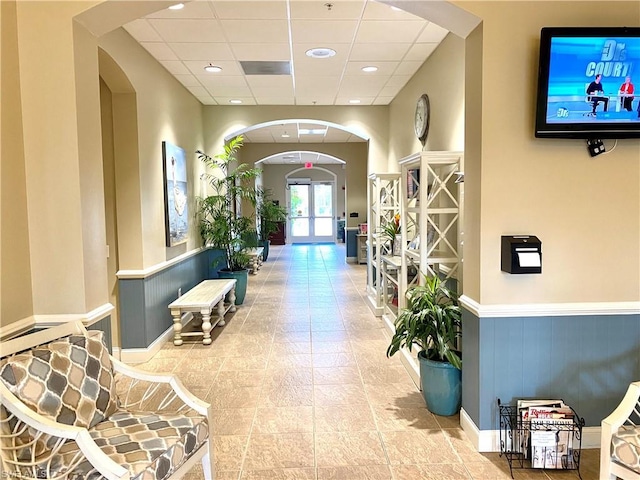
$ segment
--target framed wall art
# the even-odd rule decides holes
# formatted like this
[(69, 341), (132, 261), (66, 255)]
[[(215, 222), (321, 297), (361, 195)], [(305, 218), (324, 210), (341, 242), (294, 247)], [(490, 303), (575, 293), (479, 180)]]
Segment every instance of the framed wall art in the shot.
[(189, 217), (188, 208), (188, 193), (186, 158), (185, 151), (179, 147), (163, 141), (162, 141), (165, 212), (166, 245), (170, 247), (186, 242), (188, 238)]

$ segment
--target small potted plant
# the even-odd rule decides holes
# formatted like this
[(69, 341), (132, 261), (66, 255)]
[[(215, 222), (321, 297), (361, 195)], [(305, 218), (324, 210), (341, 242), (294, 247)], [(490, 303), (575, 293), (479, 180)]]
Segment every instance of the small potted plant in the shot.
[(263, 260), (266, 261), (268, 257), (270, 241), (269, 239), (270, 235), (278, 230), (278, 223), (286, 220), (287, 212), (285, 208), (278, 205), (271, 198), (271, 191), (267, 189), (258, 189), (258, 200), (256, 210), (256, 214), (259, 227), (259, 240), (263, 249)]
[(225, 266), (218, 273), (220, 278), (236, 278), (236, 305), (243, 303), (246, 292), (248, 277), (247, 265), (250, 259), (247, 249), (255, 245), (255, 219), (251, 216), (242, 215), (237, 212), (236, 203), (247, 199), (254, 206), (256, 201), (255, 179), (260, 173), (260, 169), (250, 168), (244, 163), (237, 163), (237, 152), (244, 143), (241, 135), (227, 142), (223, 152), (212, 157), (200, 151), (196, 152), (200, 160), (213, 171), (204, 174), (209, 183), (212, 193), (204, 198), (199, 198), (197, 211), (200, 223), (200, 233), (206, 245), (220, 249), (224, 252)]
[(395, 322), (395, 332), (387, 351), (387, 356), (392, 356), (405, 346), (410, 352), (415, 345), (420, 349), (418, 356), (420, 367), (421, 387), (428, 409), (433, 413), (444, 416), (450, 416), (458, 412), (461, 402), (461, 377), (462, 359), (457, 348), (461, 334), (461, 310), (459, 306), (457, 294), (446, 287), (446, 283), (437, 276), (425, 276), (423, 285), (413, 287), (406, 293), (407, 307), (402, 309)]

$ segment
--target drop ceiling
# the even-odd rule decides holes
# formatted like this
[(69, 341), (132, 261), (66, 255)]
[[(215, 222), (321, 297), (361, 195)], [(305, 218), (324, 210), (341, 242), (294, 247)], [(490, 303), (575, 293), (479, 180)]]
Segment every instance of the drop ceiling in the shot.
[[(246, 1), (192, 0), (179, 10), (163, 10), (126, 24), (124, 28), (204, 105), (228, 105), (234, 100), (246, 105), (349, 105), (356, 101), (360, 105), (388, 105), (449, 32), (436, 25), (406, 12), (372, 0), (280, 0)], [(291, 74), (245, 74), (240, 62), (290, 62)], [(329, 48), (337, 52), (333, 57), (311, 58), (305, 53), (311, 48)], [(203, 68), (211, 64), (223, 68), (219, 73), (208, 73)], [(376, 66), (378, 71), (367, 73), (361, 70), (366, 66)]]

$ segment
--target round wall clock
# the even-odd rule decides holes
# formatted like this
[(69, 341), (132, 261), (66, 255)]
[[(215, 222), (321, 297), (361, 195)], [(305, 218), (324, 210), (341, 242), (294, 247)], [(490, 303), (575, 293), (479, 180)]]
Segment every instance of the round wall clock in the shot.
[(414, 126), (415, 134), (424, 146), (428, 137), (430, 120), (430, 104), (428, 94), (423, 94), (418, 100), (417, 102), (414, 120)]

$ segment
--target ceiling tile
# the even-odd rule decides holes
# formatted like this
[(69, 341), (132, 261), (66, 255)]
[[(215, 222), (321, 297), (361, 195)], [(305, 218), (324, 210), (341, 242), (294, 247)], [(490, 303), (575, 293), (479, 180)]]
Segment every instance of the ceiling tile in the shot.
[(315, 44), (300, 44), (294, 46), (293, 59), (294, 57), (294, 71), (296, 76), (306, 76), (319, 75), (328, 76), (339, 76), (343, 74), (344, 64), (348, 59), (348, 53), (350, 48), (350, 44), (326, 44), (322, 46), (336, 50), (336, 55), (332, 57), (322, 58), (313, 58), (306, 55), (306, 51), (319, 45)]
[(189, 71), (181, 61), (159, 61), (171, 74), (189, 74)]
[(231, 43), (230, 47), (235, 57), (239, 61), (286, 61), (290, 60), (290, 51), (288, 43)]
[(250, 87), (254, 88), (293, 88), (293, 78), (289, 75), (251, 75), (246, 77), (246, 81)]
[(214, 98), (223, 97), (246, 99), (247, 98), (252, 98), (251, 90), (247, 87), (237, 86), (228, 85), (230, 86), (205, 86), (208, 91)]
[(388, 79), (386, 76), (368, 77), (364, 78), (361, 76), (345, 76), (340, 84), (340, 91), (347, 95), (351, 95), (356, 93), (360, 90), (362, 95), (369, 95), (374, 89), (376, 93), (372, 96), (376, 96), (377, 92), (387, 83)]
[(175, 20), (159, 19), (152, 19), (148, 21), (156, 30), (165, 42), (191, 42), (195, 43), (202, 42), (225, 42), (224, 36), (217, 21), (205, 19), (201, 20), (197, 19), (179, 19)]
[[(250, 96), (241, 96), (237, 95), (219, 96), (214, 95), (215, 101), (220, 105), (238, 106), (247, 105), (255, 105), (255, 99)], [(235, 105), (230, 103), (231, 100), (237, 100), (235, 99), (241, 100), (243, 104)]]
[(287, 19), (286, 3), (284, 0), (274, 1), (220, 1), (214, 0), (212, 4), (216, 14), (219, 19)]
[(431, 22), (430, 21), (426, 27), (420, 35), (417, 40), (417, 42), (422, 43), (429, 43), (433, 42), (437, 43), (441, 42), (445, 38), (448, 33), (447, 30)]
[(389, 21), (394, 20), (402, 21), (411, 20), (422, 20), (421, 18), (398, 8), (395, 8), (377, 1), (371, 1), (367, 3), (363, 17), (366, 20), (385, 20)]
[(142, 19), (138, 19), (124, 25), (124, 29), (135, 39), (139, 42), (160, 42), (163, 40), (155, 29), (150, 25), (148, 21)]
[(316, 95), (310, 94), (305, 95), (301, 94), (296, 91), (296, 105), (333, 105), (335, 95), (327, 95), (326, 92), (320, 93)]
[(438, 44), (436, 43), (419, 43), (413, 45), (409, 50), (403, 60), (408, 61), (419, 61), (423, 63), (433, 52), (437, 48)]
[(294, 44), (307, 43), (315, 44), (314, 47), (326, 47), (328, 43), (352, 43), (358, 25), (357, 21), (344, 20), (332, 21), (304, 20), (292, 20), (292, 36)]
[(263, 96), (254, 92), (255, 97), (257, 105), (293, 105), (295, 104), (293, 96)]
[(299, 1), (294, 0), (290, 1), (291, 18), (295, 19), (328, 20), (333, 21), (343, 19), (359, 19), (363, 12), (365, 0), (333, 0), (329, 3), (333, 4), (330, 10), (325, 4), (329, 2), (315, 1)]
[(289, 87), (261, 87), (251, 88), (252, 93), (257, 97), (290, 97), (293, 101), (293, 89), (290, 85)]
[(395, 97), (399, 92), (402, 88), (404, 86), (389, 86), (387, 85), (379, 91), (378, 96), (383, 97)]
[[(202, 76), (207, 79), (212, 78), (216, 78), (224, 76), (242, 76), (243, 73), (236, 61), (211, 62), (207, 61), (185, 61), (184, 63), (187, 68), (197, 76)], [(206, 72), (204, 69), (210, 62), (222, 68), (222, 72)]]
[(414, 42), (427, 22), (425, 21), (402, 21), (396, 22), (371, 20), (369, 21), (363, 21), (358, 29), (356, 43), (410, 43)]
[(244, 77), (239, 75), (235, 76), (227, 75), (220, 76), (211, 74), (210, 76), (204, 75), (195, 75), (198, 79), (204, 86), (208, 88), (219, 87), (237, 87), (248, 88), (246, 81)]
[(329, 143), (337, 143), (346, 142), (351, 134), (343, 130), (338, 129), (334, 128), (330, 128), (325, 137), (325, 141)]
[[(355, 62), (349, 61), (346, 66), (345, 75), (361, 75), (373, 77), (380, 76), (385, 76), (393, 74), (399, 62)], [(368, 66), (375, 66), (379, 69), (375, 72), (366, 72), (362, 71), (362, 68)]]
[(286, 20), (221, 20), (220, 23), (228, 41), (232, 43), (259, 43), (263, 42), (276, 43), (289, 43), (288, 26)]
[[(348, 105), (353, 107), (371, 105), (373, 101), (376, 97), (374, 96), (349, 96), (351, 95), (344, 96), (341, 91), (336, 99), (335, 105)], [(356, 100), (354, 99), (360, 100), (360, 103), (356, 104), (351, 104), (350, 100)]]
[(235, 60), (232, 51), (226, 43), (202, 43), (169, 43), (169, 46), (181, 60), (205, 60), (208, 62), (214, 62), (225, 60)]
[(373, 105), (387, 105), (391, 103), (393, 101), (394, 97), (387, 97), (379, 96), (374, 100)]
[(339, 85), (340, 77), (336, 76), (296, 76), (296, 96), (308, 97), (312, 97), (317, 94), (320, 96), (324, 93), (327, 97), (326, 93), (336, 91)]
[(190, 1), (184, 3), (184, 8), (177, 10), (172, 10), (165, 8), (154, 13), (148, 15), (144, 18), (187, 19), (215, 18), (214, 17), (213, 13), (207, 1)]
[(350, 61), (363, 61), (367, 62), (380, 61), (396, 61), (402, 59), (411, 46), (410, 44), (389, 43), (391, 44), (354, 44), (351, 52)]
[(160, 42), (142, 42), (141, 44), (152, 56), (158, 60), (179, 60), (179, 59), (166, 43)]
[(218, 103), (210, 96), (202, 96), (200, 97), (196, 97), (202, 104), (207, 105), (217, 105)]
[(177, 74), (173, 76), (180, 82), (180, 83), (186, 87), (197, 86), (201, 86), (201, 84), (196, 77), (190, 74)]
[(198, 97), (200, 96), (205, 97), (209, 96), (209, 93), (204, 87), (200, 86), (190, 86), (186, 88), (195, 96)]
[(399, 86), (401, 87), (405, 85), (412, 77), (411, 75), (393, 75), (388, 81), (385, 86)]
[(270, 143), (274, 140), (270, 132), (266, 129), (257, 129), (244, 133), (243, 135), (245, 143), (262, 143), (266, 142)]
[(412, 75), (421, 67), (423, 62), (417, 61), (402, 61), (396, 70), (396, 74), (401, 75)]

